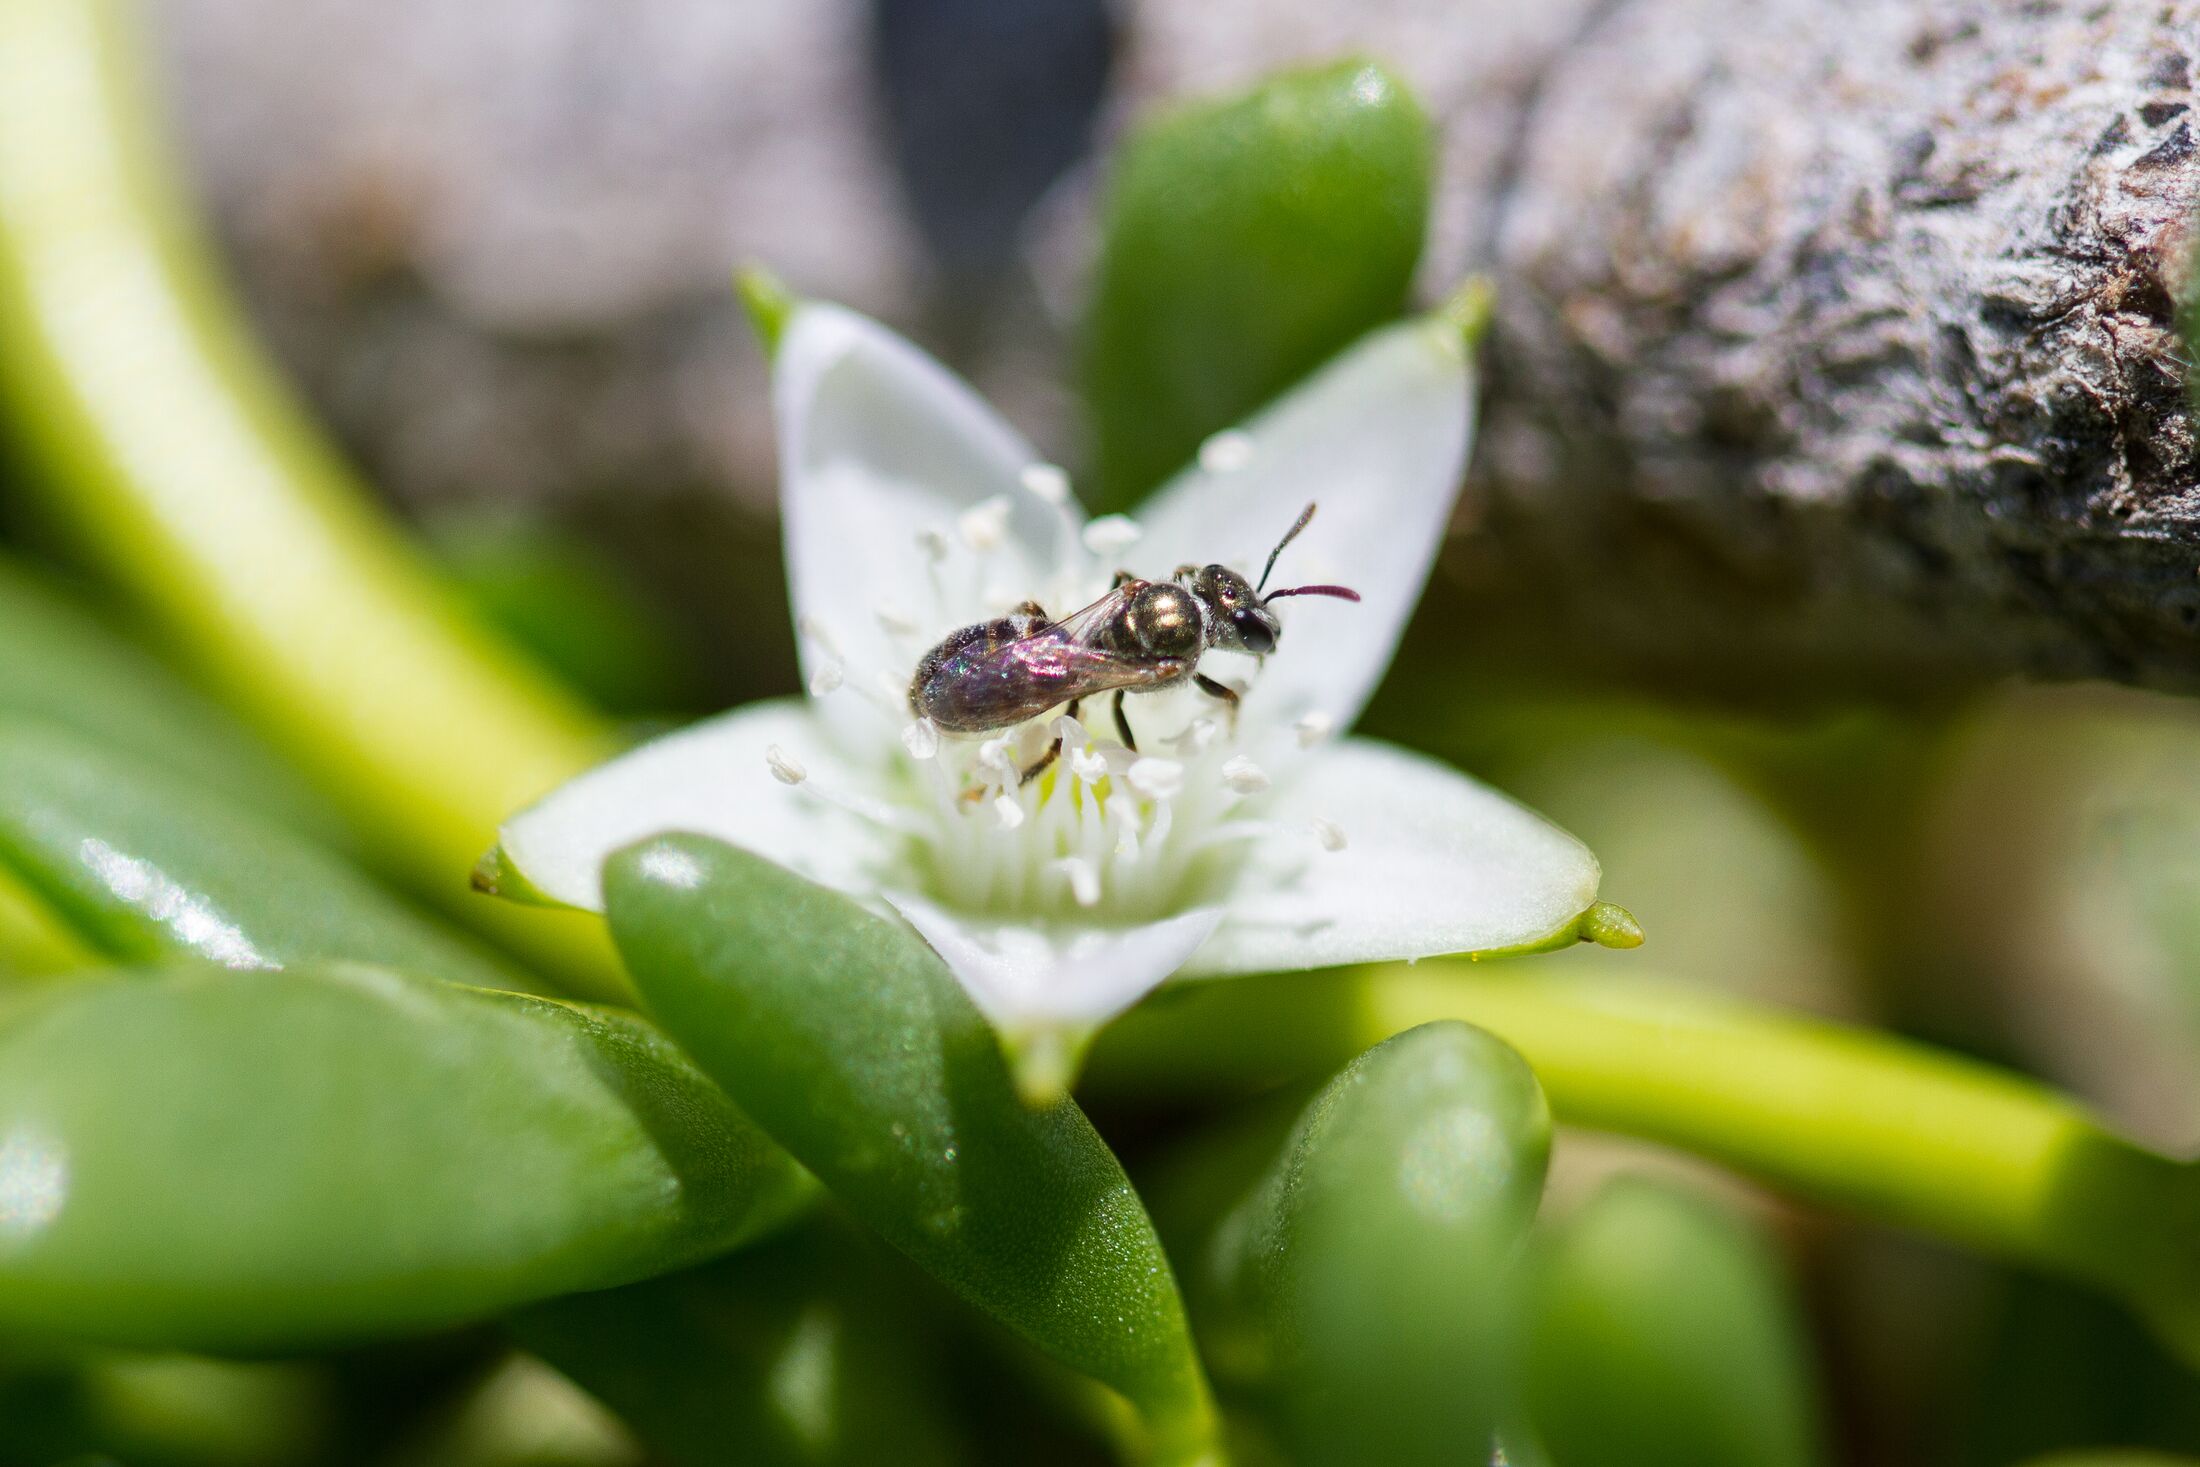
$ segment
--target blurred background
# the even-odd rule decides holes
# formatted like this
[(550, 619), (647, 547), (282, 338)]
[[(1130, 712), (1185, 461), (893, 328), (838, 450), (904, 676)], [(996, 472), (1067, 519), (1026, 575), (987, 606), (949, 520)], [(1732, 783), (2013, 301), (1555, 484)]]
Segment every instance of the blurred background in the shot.
[[(1471, 35), (1443, 0), (630, 0), (615, 7), (583, 0), (169, 0), (152, 11), (158, 63), (186, 168), (257, 328), (316, 413), (482, 612), (556, 674), (640, 727), (796, 689), (776, 522), (766, 372), (729, 287), (734, 263), (762, 260), (799, 291), (874, 312), (956, 366), (1082, 483), (1095, 454), (1075, 393), (1078, 337), (1108, 159), (1131, 121), (1165, 100), (1248, 86), (1280, 66), (1364, 54), (1412, 85), (1440, 138), (1434, 204), (1412, 291), (1428, 303), (1492, 259), (1484, 203), (1518, 159), (1520, 114), (1547, 57), (1610, 6), (1603, 0), (1477, 6)], [(1925, 1038), (2067, 1086), (2136, 1137), (2184, 1155), (2200, 1147), (2200, 714), (2185, 698), (2089, 684), (2005, 686), (1989, 675), (1861, 699), (1853, 688), (1765, 707), (1655, 675), (1618, 679), (1503, 648), (1455, 591), (1473, 566), (1450, 557), (1369, 720), (1369, 731), (1441, 754), (1547, 813), (1588, 841), (1651, 942), (1635, 955), (1586, 950), (1540, 960), (1632, 969)], [(1795, 1210), (1705, 1167), (1634, 1145), (1569, 1134), (1558, 1147), (1550, 1208), (1561, 1217), (1616, 1173), (1652, 1173), (1722, 1200), (1774, 1240), (1838, 1462), (1999, 1467), (2059, 1449), (2112, 1446), (2200, 1454), (2200, 1386), (2113, 1303), (1931, 1242)], [(49, 1407), (62, 1386), (126, 1461), (282, 1462), (297, 1437), (192, 1435), (206, 1399), (374, 1419), (386, 1400), (427, 1401), (479, 1438), (449, 1461), (634, 1461), (618, 1426), (546, 1367), (470, 1336), (421, 1352), (347, 1360), (338, 1388), (298, 1364), (240, 1367), (118, 1357), (89, 1375), (17, 1363), (6, 1390)], [(1183, 1133), (1182, 1116), (1103, 1115), (1137, 1172)], [(18, 548), (49, 546), (38, 516), (8, 502), (4, 523)], [(54, 1460), (27, 1438), (0, 1445), (0, 1462)], [(364, 1432), (358, 1461), (409, 1448)]]

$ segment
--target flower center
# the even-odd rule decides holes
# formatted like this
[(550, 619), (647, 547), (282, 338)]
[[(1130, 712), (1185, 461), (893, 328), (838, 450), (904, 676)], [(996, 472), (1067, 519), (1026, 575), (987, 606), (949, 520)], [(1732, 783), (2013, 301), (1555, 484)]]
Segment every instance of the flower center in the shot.
[[(1233, 718), (1221, 704), (1186, 686), (1128, 702), (1139, 750), (1066, 714), (1032, 721), (981, 740), (945, 738), (928, 720), (908, 721), (908, 673), (932, 639), (923, 632), (974, 619), (970, 603), (956, 608), (951, 586), (984, 586), (980, 605), (1004, 608), (1031, 588), (989, 586), (987, 574), (1007, 523), (1007, 501), (988, 500), (918, 537), (935, 604), (929, 616), (886, 604), (873, 608), (875, 621), (907, 661), (899, 670), (850, 665), (829, 630), (806, 618), (800, 629), (814, 649), (812, 697), (865, 701), (900, 738), (878, 800), (819, 787), (792, 751), (773, 749), (768, 762), (775, 776), (899, 837), (908, 857), (899, 874), (944, 908), (998, 918), (1129, 924), (1155, 920), (1219, 897), (1249, 841), (1277, 837), (1337, 850), (1343, 839), (1334, 826), (1283, 831), (1243, 807), (1269, 787), (1269, 774), (1238, 748)], [(1139, 539), (1138, 526), (1120, 515), (1083, 525), (1072, 562), (1056, 567), (1047, 590), (1056, 605), (1081, 605), (1107, 585), (1103, 570)], [(1067, 503), (1066, 479), (1048, 465), (1035, 465), (1023, 475), (1024, 490), (1058, 509)], [(1312, 717), (1299, 725), (1302, 744), (1327, 736), (1327, 721)], [(1087, 699), (1086, 714), (1105, 724), (1108, 694)]]

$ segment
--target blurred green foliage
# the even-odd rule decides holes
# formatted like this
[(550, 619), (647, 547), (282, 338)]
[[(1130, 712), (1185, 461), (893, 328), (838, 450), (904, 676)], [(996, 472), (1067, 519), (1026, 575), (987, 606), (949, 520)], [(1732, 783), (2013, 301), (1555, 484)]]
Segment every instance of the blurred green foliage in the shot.
[(1806, 1467), (1822, 1461), (1824, 1439), (1798, 1302), (1767, 1239), (1738, 1215), (1700, 1194), (1646, 1177), (1619, 1177), (1550, 1229), (1537, 1270), (1526, 1379), (1528, 1413), (1554, 1461), (1573, 1467)]
[(1408, 88), (1378, 64), (1357, 60), (1275, 76), (1241, 96), (1189, 104), (1141, 125), (1114, 157), (1101, 226), (1101, 253), (1084, 324), (1081, 367), (1096, 456), (1094, 510), (1124, 510), (1192, 457), (1205, 438), (1238, 422), (1367, 330), (1402, 311), (1422, 247), (1430, 203), (1434, 148), (1430, 122)]

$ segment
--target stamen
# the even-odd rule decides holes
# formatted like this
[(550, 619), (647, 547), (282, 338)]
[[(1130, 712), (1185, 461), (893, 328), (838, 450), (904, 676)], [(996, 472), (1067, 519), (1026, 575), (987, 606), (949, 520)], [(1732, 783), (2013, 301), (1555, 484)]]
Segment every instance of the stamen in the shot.
[(1200, 468), (1212, 474), (1232, 473), (1245, 467), (1254, 456), (1255, 444), (1249, 434), (1231, 428), (1212, 435), (1199, 446), (1197, 457)]
[(998, 548), (1004, 541), (1012, 508), (1011, 502), (1005, 495), (995, 495), (964, 511), (957, 519), (958, 531), (965, 544), (974, 552), (984, 554)]
[(936, 528), (928, 527), (917, 531), (915, 541), (920, 552), (930, 563), (936, 565), (946, 559), (951, 548), (945, 534)]
[(820, 663), (808, 682), (808, 691), (811, 696), (821, 698), (839, 689), (845, 681), (845, 668), (837, 657)]
[(1108, 759), (1096, 748), (1074, 748), (1068, 755), (1071, 771), (1078, 780), (1087, 785), (1097, 784), (1109, 774)]
[(1219, 770), (1223, 781), (1230, 789), (1241, 795), (1254, 795), (1266, 790), (1271, 786), (1271, 779), (1259, 765), (1244, 755), (1237, 755), (1225, 761)]
[(805, 766), (775, 743), (766, 748), (765, 761), (774, 778), (788, 786), (800, 785), (808, 776)]
[(1092, 862), (1080, 857), (1073, 856), (1063, 858), (1056, 863), (1066, 876), (1074, 899), (1081, 907), (1090, 908), (1097, 905), (1101, 896), (1101, 879), (1099, 870)]
[(1009, 738), (1002, 736), (984, 740), (979, 747), (976, 762), (982, 767), (988, 768), (1000, 773), (1011, 773), (1016, 770), (1009, 753)]
[(1025, 822), (1026, 814), (1021, 804), (1014, 796), (1004, 793), (994, 798), (993, 808), (1002, 830), (1015, 830)]
[(928, 718), (922, 718), (905, 726), (900, 736), (902, 744), (911, 757), (920, 761), (933, 759), (938, 753), (941, 741), (937, 725)]
[(1019, 475), (1019, 482), (1026, 491), (1050, 506), (1061, 506), (1067, 502), (1071, 486), (1068, 474), (1059, 466), (1043, 462), (1035, 462), (1026, 466)]
[(1081, 536), (1084, 544), (1092, 554), (1105, 558), (1119, 554), (1141, 539), (1142, 529), (1129, 517), (1118, 513), (1095, 518), (1085, 526)]
[(1334, 853), (1343, 851), (1347, 845), (1346, 836), (1342, 829), (1331, 821), (1317, 817), (1311, 822), (1314, 834), (1324, 850)]
[(1310, 748), (1326, 740), (1334, 730), (1334, 719), (1327, 713), (1320, 710), (1313, 710), (1300, 717), (1294, 725), (1298, 743), (1303, 748)]
[(1133, 789), (1145, 796), (1158, 800), (1166, 800), (1177, 794), (1184, 785), (1184, 766), (1176, 760), (1153, 757), (1141, 757), (1131, 764), (1126, 777)]
[(881, 601), (874, 606), (873, 611), (878, 624), (892, 636), (906, 636), (914, 633), (918, 630), (916, 621), (897, 604), (887, 601)]
[(1216, 722), (1210, 718), (1200, 717), (1195, 719), (1178, 733), (1161, 740), (1173, 747), (1193, 755), (1204, 752), (1213, 742), (1220, 730)]

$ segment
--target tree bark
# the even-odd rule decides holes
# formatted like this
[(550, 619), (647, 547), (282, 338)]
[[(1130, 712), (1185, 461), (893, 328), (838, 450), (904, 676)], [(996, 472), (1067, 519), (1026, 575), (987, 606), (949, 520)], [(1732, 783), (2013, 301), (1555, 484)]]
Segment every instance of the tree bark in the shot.
[[(1280, 62), (1356, 49), (1395, 61), (1421, 88), (1444, 127), (1445, 177), (1427, 275), (1432, 289), (1481, 268), (1500, 286), (1484, 432), (1461, 526), (1438, 589), (1490, 661), (1780, 700), (1931, 693), (2017, 673), (2200, 689), (2200, 473), (2173, 316), (2184, 292), (2200, 165), (2190, 104), (2200, 0), (1550, 0), (1530, 7), (1511, 0), (1146, 0), (1129, 8), (1115, 112), (1184, 90), (1239, 83)], [(546, 373), (584, 342), (617, 365), (620, 401), (694, 402), (696, 383), (741, 383), (714, 365), (742, 347), (696, 327), (668, 352), (663, 301), (691, 303), (720, 288), (714, 274), (676, 259), (649, 303), (582, 294), (548, 343), (449, 283), (417, 298), (432, 327), (379, 340), (399, 361), (443, 335), (443, 374), (383, 372), (429, 411), (496, 421), (515, 369), (535, 385), (529, 421), (554, 435), (541, 474), (603, 473), (633, 441), (577, 452), (555, 437), (577, 399)], [(640, 418), (643, 436), (707, 478), (757, 482), (754, 433), (702, 434), (690, 413)], [(882, 213), (872, 221), (876, 263), (835, 264), (858, 298), (909, 321), (924, 277)], [(206, 165), (249, 272), (270, 173), (220, 163)], [(237, 84), (237, 46), (181, 46), (187, 105)], [(308, 382), (358, 382), (357, 343), (324, 331), (306, 351)], [(799, 186), (774, 215), (784, 269), (805, 278)], [(464, 252), (428, 229), (407, 259), (432, 286)], [(374, 442), (408, 441), (394, 386), (363, 416)], [(541, 178), (520, 171), (498, 179), (517, 221)], [(192, 0), (180, 18), (250, 9), (263, 0)], [(840, 153), (869, 147), (858, 130), (815, 124)], [(738, 225), (694, 255), (713, 264), (740, 244)], [(487, 125), (458, 106), (439, 118), (445, 132)], [(454, 334), (496, 367), (471, 367), (447, 349)], [(1011, 372), (978, 372), (1033, 380), (1027, 339)], [(735, 150), (717, 160), (733, 171), (764, 166)], [(875, 178), (875, 160), (836, 176)]]

